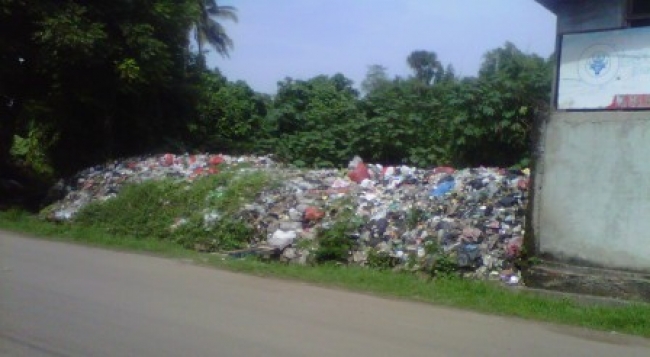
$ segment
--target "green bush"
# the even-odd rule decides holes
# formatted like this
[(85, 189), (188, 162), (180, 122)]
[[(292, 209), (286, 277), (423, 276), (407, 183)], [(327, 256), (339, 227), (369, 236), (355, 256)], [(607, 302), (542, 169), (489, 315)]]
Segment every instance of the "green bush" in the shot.
[(182, 207), (188, 207), (191, 201), (191, 197), (177, 194), (182, 190), (180, 184), (169, 180), (162, 181), (152, 181), (125, 186), (117, 197), (103, 202), (97, 201), (90, 204), (80, 211), (75, 218), (77, 222), (87, 225), (94, 225), (104, 228), (107, 232), (117, 235), (129, 235), (139, 238), (153, 237), (162, 239), (168, 236), (168, 228), (182, 212)]
[(435, 255), (433, 265), (430, 267), (429, 272), (432, 277), (445, 278), (452, 278), (458, 276), (458, 266), (456, 261), (452, 257), (452, 256), (446, 253), (440, 253)]
[(266, 104), (263, 95), (255, 92), (244, 82), (230, 82), (217, 71), (202, 73), (200, 80), (200, 93), (197, 105), (197, 116), (187, 124), (190, 135), (189, 142), (203, 151), (226, 151), (231, 153), (240, 152), (250, 152), (257, 140), (261, 139), (265, 130), (263, 119), (266, 114)]
[(349, 253), (352, 248), (352, 242), (349, 236), (350, 229), (350, 225), (349, 221), (339, 221), (329, 228), (320, 231), (317, 237), (318, 243), (318, 247), (315, 253), (316, 263), (335, 262), (348, 263)]
[(407, 226), (409, 229), (413, 229), (417, 228), (418, 225), (427, 219), (427, 215), (426, 211), (420, 208), (416, 208), (414, 207), (410, 209), (409, 209), (406, 215), (406, 220)]
[(236, 215), (242, 204), (254, 198), (269, 182), (268, 176), (260, 172), (241, 173), (231, 170), (227, 170), (219, 174), (198, 178), (194, 183), (167, 179), (158, 181), (149, 181), (124, 187), (117, 197), (101, 202), (95, 202), (88, 205), (77, 214), (75, 221), (83, 225), (98, 227), (109, 233), (116, 235), (126, 235), (141, 239), (154, 238), (176, 242), (188, 248), (209, 251), (223, 250), (241, 248), (253, 235), (253, 230), (241, 220)]
[(395, 267), (398, 262), (396, 258), (391, 257), (389, 253), (385, 252), (377, 251), (373, 249), (370, 249), (367, 258), (366, 263), (369, 268), (381, 270), (391, 269)]
[(34, 171), (38, 175), (47, 179), (54, 177), (54, 170), (48, 156), (48, 150), (55, 144), (58, 139), (57, 135), (52, 133), (52, 130), (45, 125), (38, 126), (34, 123), (30, 123), (24, 137), (16, 134), (13, 139), (13, 144), (11, 148), (11, 155), (14, 161), (21, 162)]
[(175, 238), (175, 242), (186, 248), (206, 252), (224, 251), (244, 248), (254, 234), (254, 230), (243, 220), (231, 218), (224, 218), (215, 223), (208, 230), (203, 226), (190, 223), (182, 226), (177, 229), (172, 236)]
[(424, 272), (425, 272), (433, 278), (453, 278), (458, 276), (458, 265), (453, 256), (446, 252), (434, 241), (429, 241), (425, 243), (426, 261), (422, 268)]

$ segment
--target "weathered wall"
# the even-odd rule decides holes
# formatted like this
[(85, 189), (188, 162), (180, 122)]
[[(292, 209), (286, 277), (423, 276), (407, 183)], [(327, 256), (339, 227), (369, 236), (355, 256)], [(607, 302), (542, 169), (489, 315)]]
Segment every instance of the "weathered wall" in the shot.
[[(650, 111), (592, 112), (570, 112), (553, 110), (548, 121), (542, 126), (539, 147), (541, 158), (537, 161), (533, 205), (533, 230), (537, 252), (564, 261), (615, 268), (650, 271)], [(625, 27), (625, 0), (604, 0), (586, 1), (557, 1), (558, 33), (618, 28)]]
[(615, 268), (650, 269), (650, 153), (650, 113), (637, 112), (597, 113), (563, 113), (555, 112), (546, 127), (543, 160), (544, 170), (538, 179), (535, 203), (539, 228), (537, 232), (538, 251), (563, 259), (578, 259), (595, 264)]

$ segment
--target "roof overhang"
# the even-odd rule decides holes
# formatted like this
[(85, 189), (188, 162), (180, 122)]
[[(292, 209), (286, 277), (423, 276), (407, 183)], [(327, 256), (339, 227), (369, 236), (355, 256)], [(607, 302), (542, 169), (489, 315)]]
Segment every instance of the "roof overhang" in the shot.
[(560, 4), (575, 1), (573, 0), (534, 0), (546, 8), (550, 11), (556, 14), (557, 14), (558, 9)]

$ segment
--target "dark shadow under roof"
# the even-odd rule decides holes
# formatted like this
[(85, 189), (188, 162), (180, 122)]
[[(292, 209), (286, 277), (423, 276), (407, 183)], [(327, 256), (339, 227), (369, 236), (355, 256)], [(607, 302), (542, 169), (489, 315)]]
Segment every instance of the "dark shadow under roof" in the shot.
[(557, 14), (557, 9), (558, 11), (559, 4), (564, 3), (570, 2), (574, 2), (577, 0), (534, 0), (536, 1), (552, 12)]

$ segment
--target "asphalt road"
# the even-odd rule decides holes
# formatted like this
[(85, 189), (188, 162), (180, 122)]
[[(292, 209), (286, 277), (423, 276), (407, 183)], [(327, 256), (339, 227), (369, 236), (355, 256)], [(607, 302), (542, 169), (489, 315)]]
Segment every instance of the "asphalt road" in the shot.
[(156, 356), (338, 356), (447, 356), (610, 357), (650, 356), (650, 343), (644, 339), (492, 316), (317, 287), (298, 283), (259, 278), (216, 270), (178, 261), (33, 239), (0, 232), (0, 356)]

